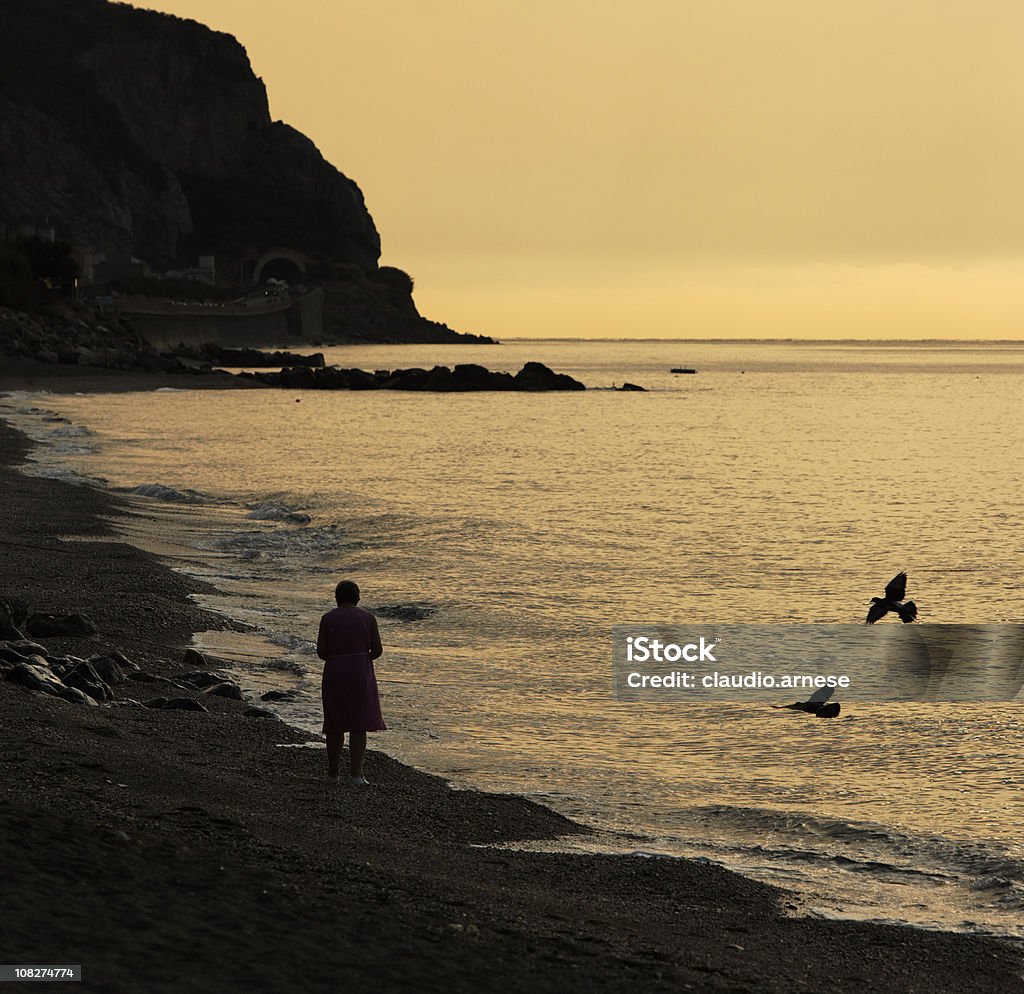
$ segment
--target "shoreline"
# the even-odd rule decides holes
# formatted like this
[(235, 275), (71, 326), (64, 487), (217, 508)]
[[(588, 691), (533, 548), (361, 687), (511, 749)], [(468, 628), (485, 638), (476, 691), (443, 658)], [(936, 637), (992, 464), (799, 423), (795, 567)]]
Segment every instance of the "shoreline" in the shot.
[[(787, 893), (701, 862), (477, 848), (491, 842), (550, 839), (589, 831), (524, 798), (450, 789), (443, 781), (370, 750), (366, 771), (377, 787), (363, 794), (325, 785), (320, 750), (287, 747), (315, 740), (276, 719), (246, 717), (245, 704), (201, 695), (209, 713), (75, 705), (0, 682), (0, 739), (9, 774), (2, 782), (6, 963), (83, 963), (86, 981), (108, 990), (236, 990), (266, 976), (276, 991), (304, 990), (339, 979), (387, 988), (543, 990), (713, 990), (966, 991), (1024, 990), (1020, 952), (999, 940), (901, 927), (786, 917)], [(89, 614), (100, 631), (88, 639), (40, 639), (50, 650), (86, 655), (115, 647), (157, 678), (180, 676), (182, 652), (194, 631), (225, 626), (227, 619), (195, 607), (188, 594), (213, 590), (118, 539), (104, 519), (126, 513), (117, 495), (18, 472), (32, 443), (0, 422), (0, 477), (6, 510), (0, 533), (8, 570), (4, 592), (27, 599), (36, 611)], [(135, 683), (115, 686), (117, 696), (148, 700)], [(90, 536), (95, 541), (60, 544), (59, 535)]]

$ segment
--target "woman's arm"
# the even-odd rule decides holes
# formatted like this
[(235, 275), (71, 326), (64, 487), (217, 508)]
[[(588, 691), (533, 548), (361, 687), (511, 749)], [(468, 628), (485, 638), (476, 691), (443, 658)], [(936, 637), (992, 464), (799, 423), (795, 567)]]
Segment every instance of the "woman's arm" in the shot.
[(325, 618), (321, 618), (318, 634), (317, 645), (317, 656), (323, 660), (327, 660), (327, 633), (325, 623)]
[(378, 658), (383, 654), (383, 650), (377, 620), (374, 616), (371, 615), (371, 643), (370, 656), (371, 660)]

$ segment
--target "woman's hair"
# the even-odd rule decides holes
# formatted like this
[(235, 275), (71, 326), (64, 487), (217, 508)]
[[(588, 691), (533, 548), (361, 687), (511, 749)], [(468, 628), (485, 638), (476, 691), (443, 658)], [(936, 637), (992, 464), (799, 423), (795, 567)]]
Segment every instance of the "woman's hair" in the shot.
[(360, 591), (358, 586), (355, 582), (348, 580), (343, 580), (337, 584), (335, 592), (336, 601), (339, 605), (346, 602), (356, 604), (358, 604), (360, 597)]

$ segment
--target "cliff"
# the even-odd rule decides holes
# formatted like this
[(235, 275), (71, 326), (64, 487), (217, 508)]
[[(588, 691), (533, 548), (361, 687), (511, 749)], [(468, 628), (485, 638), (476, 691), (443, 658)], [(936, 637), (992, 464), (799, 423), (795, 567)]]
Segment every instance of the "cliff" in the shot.
[(261, 258), (279, 248), (303, 263), (305, 277), (346, 287), (340, 297), (328, 291), (326, 337), (410, 340), (454, 337), (453, 331), (419, 317), (410, 293), (399, 297), (378, 266), (381, 241), (358, 186), (324, 159), (313, 142), (284, 123), (271, 121), (265, 89), (238, 40), (192, 21), (102, 0), (0, 0), (0, 219), (10, 231), (23, 222), (49, 222), (66, 242), (108, 253), (130, 253), (158, 270), (195, 263), (197, 254), (216, 255), (218, 272), (257, 279)]

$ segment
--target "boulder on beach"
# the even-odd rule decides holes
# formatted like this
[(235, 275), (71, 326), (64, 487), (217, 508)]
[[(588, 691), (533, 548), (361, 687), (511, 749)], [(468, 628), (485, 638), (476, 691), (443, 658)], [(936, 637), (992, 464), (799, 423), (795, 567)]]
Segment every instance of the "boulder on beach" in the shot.
[(291, 701), (295, 699), (297, 695), (294, 691), (271, 690), (261, 695), (261, 700), (265, 702), (272, 702)]
[(64, 616), (58, 616), (50, 614), (37, 613), (29, 616), (24, 624), (25, 633), (34, 638), (55, 637), (86, 637), (96, 634), (97, 627), (87, 616), (77, 613)]
[(205, 693), (211, 695), (239, 701), (243, 700), (243, 695), (240, 687), (235, 683), (231, 681), (225, 681), (204, 689)]
[(6, 680), (33, 691), (59, 696), (65, 687), (64, 683), (52, 672), (41, 657), (33, 657), (37, 662), (26, 660), (14, 666), (6, 675)]
[(101, 678), (89, 661), (82, 661), (71, 670), (64, 675), (63, 680), (66, 686), (77, 688), (98, 702), (106, 701), (112, 698), (113, 694), (109, 687)]
[(185, 649), (182, 659), (182, 665), (188, 667), (196, 669), (207, 667), (207, 662), (202, 653), (197, 650), (192, 648)]
[(66, 686), (56, 695), (64, 700), (72, 703), (85, 704), (91, 706), (98, 706), (98, 702), (87, 694), (75, 687)]
[(210, 671), (200, 670), (182, 674), (177, 676), (178, 681), (198, 689), (205, 689), (230, 681), (226, 675)]
[(244, 715), (251, 717), (276, 719), (278, 716), (271, 710), (254, 706), (250, 706), (244, 711)]
[(162, 697), (145, 702), (143, 706), (150, 709), (175, 710), (181, 710), (207, 712), (208, 710), (201, 702), (195, 699), (186, 697), (182, 698), (174, 698), (170, 699)]
[(28, 605), (19, 598), (3, 594), (0, 598), (0, 640), (24, 640), (24, 634), (21, 629), (28, 615)]

